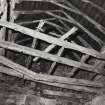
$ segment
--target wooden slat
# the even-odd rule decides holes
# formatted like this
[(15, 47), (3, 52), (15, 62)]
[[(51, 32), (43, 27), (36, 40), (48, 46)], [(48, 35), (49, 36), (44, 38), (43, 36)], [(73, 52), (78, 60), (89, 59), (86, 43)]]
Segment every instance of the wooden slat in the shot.
[(58, 19), (60, 19), (67, 22), (72, 23), (76, 25), (89, 35), (90, 37), (98, 43), (100, 44), (98, 45), (101, 45), (105, 43), (94, 34), (87, 29), (81, 24), (69, 15), (67, 13), (60, 11), (64, 14), (65, 14), (68, 19), (62, 17), (50, 12), (48, 12), (46, 13)]
[(89, 4), (96, 8), (100, 10), (100, 12), (104, 13), (105, 15), (105, 9), (93, 2), (94, 1), (88, 0), (81, 0), (79, 1), (86, 3), (84, 4)]
[[(97, 68), (100, 72), (101, 70), (104, 74), (104, 71), (105, 61), (97, 60), (95, 60), (95, 63), (93, 71), (95, 71)], [(96, 72), (93, 77), (90, 78), (90, 80), (94, 80), (98, 78), (99, 77), (101, 77), (101, 75), (98, 75)], [(100, 52), (104, 54), (105, 54), (105, 46), (102, 47)], [(104, 76), (104, 78), (105, 78), (105, 77)]]
[[(27, 68), (31, 68), (32, 63), (33, 59), (33, 57), (31, 56), (29, 56), (26, 61), (26, 64)], [(39, 24), (36, 31), (38, 31), (39, 32), (42, 28), (44, 26), (45, 22), (44, 20), (40, 20)], [(34, 50), (35, 49), (37, 45), (37, 39), (34, 38), (31, 46)]]
[[(45, 52), (34, 49), (27, 47), (19, 45), (6, 41), (0, 41), (0, 47), (2, 47), (10, 50), (19, 52), (24, 54), (28, 54), (28, 55), (40, 57), (45, 59), (57, 62), (63, 64), (70, 66), (73, 66), (78, 68), (78, 67), (85, 70), (92, 72), (93, 66), (86, 64), (81, 64), (80, 62), (76, 61), (61, 57), (55, 55), (49, 54)], [(101, 73), (99, 71), (96, 72)]]
[(48, 21), (46, 21), (47, 24), (57, 28), (57, 29), (61, 29), (66, 31), (69, 30), (65, 28), (59, 25), (58, 25), (55, 23)]
[(65, 97), (73, 98), (74, 97), (80, 99), (82, 99), (83, 96), (78, 94), (68, 92), (56, 91), (51, 90), (43, 89), (43, 94), (48, 95), (54, 96)]
[(95, 25), (95, 26), (98, 30), (104, 34), (105, 32), (104, 30), (105, 28), (100, 24), (87, 15), (81, 11), (75, 6), (69, 2), (72, 7), (76, 9), (72, 9), (59, 3), (51, 1), (51, 3), (52, 3), (61, 7), (69, 11), (80, 15), (86, 19), (91, 23), (94, 25)]
[(63, 21), (59, 19), (59, 21), (63, 26), (69, 30), (70, 28), (70, 26), (68, 25)]
[[(14, 22), (16, 18), (14, 12), (14, 11), (16, 4), (16, 0), (10, 0), (9, 5), (11, 7), (8, 7), (8, 12), (9, 10), (8, 15), (8, 20), (13, 23), (14, 23)], [(17, 34), (13, 35), (13, 34), (12, 30), (8, 30), (8, 35), (7, 39), (10, 41), (14, 42), (16, 38)]]
[[(71, 28), (73, 29), (69, 29), (71, 30), (67, 32), (67, 33), (60, 37), (60, 40), (64, 40), (74, 33), (78, 30), (76, 27)], [(43, 51), (45, 52), (49, 52), (56, 47), (56, 45), (52, 45), (54, 44), (50, 45)], [(37, 61), (39, 58), (37, 56), (36, 59), (35, 57), (33, 61)]]
[[(80, 61), (82, 63), (84, 63), (89, 57), (89, 55), (83, 55)], [(70, 77), (74, 76), (75, 72), (79, 69), (74, 67), (69, 74)]]
[[(62, 88), (69, 89), (77, 91), (80, 91), (84, 92), (82, 91), (87, 92), (100, 94), (101, 91), (98, 90), (93, 88), (86, 87), (80, 86), (76, 86), (64, 84), (57, 83), (45, 82), (41, 81), (41, 83), (48, 85)], [(28, 80), (30, 80), (35, 82), (37, 81), (27, 76), (22, 73), (18, 72), (14, 69), (9, 68), (1, 66), (0, 67), (0, 73), (2, 73), (13, 76), (21, 78)]]
[(89, 48), (93, 48), (86, 40), (79, 36), (77, 36), (77, 38), (84, 46)]
[[(83, 63), (87, 62), (85, 61), (91, 56), (88, 55), (82, 55), (80, 62)], [(77, 71), (79, 69), (74, 67), (69, 74), (70, 77), (73, 77)], [(92, 48), (83, 38), (79, 37), (78, 37), (81, 42), (82, 39), (82, 43), (86, 46), (90, 48)]]
[[(37, 23), (41, 20), (31, 20), (32, 21), (21, 21), (21, 22), (19, 21), (15, 22), (20, 25), (24, 25)], [(42, 19), (42, 20), (47, 21), (55, 20), (55, 18), (45, 18), (47, 19)]]
[(66, 0), (17, 0), (17, 3), (19, 3), (23, 1), (34, 1), (32, 2), (38, 1), (47, 2), (51, 1), (58, 2), (64, 2)]
[(61, 46), (63, 46), (65, 48), (71, 49), (82, 52), (83, 53), (85, 53), (89, 55), (94, 56), (94, 57), (103, 59), (104, 58), (102, 54), (101, 54), (95, 50), (86, 48), (78, 45), (77, 44), (73, 44), (66, 41), (60, 40), (58, 39), (47, 35), (36, 31), (22, 26), (18, 25), (14, 23), (2, 21), (0, 21), (0, 25), (14, 30), (17, 31), (21, 32), (22, 33), (33, 37), (34, 38), (35, 38), (46, 41), (47, 42)]
[[(57, 64), (57, 62), (53, 62), (48, 72), (48, 74), (53, 74), (54, 72), (54, 70)], [(73, 28), (64, 35), (67, 37), (61, 39), (63, 39), (64, 40), (76, 32), (77, 30), (78, 29), (74, 30), (74, 33), (73, 32), (72, 30), (75, 28)], [(61, 56), (62, 55), (64, 51), (64, 47), (60, 48), (57, 54), (59, 56)]]
[(63, 64), (70, 66), (74, 66), (74, 67), (78, 68), (91, 72), (95, 72), (99, 74), (103, 75), (105, 75), (105, 74), (103, 74), (103, 71), (101, 74), (101, 72), (97, 70), (93, 71), (91, 70), (95, 67), (94, 66), (83, 63), (83, 64), (77, 61), (72, 60), (65, 58), (50, 54), (49, 54), (45, 52), (34, 49), (29, 48), (24, 46), (19, 45), (9, 42), (4, 41), (0, 41), (0, 47), (1, 47), (12, 50), (12, 51), (16, 51), (22, 53), (34, 56), (36, 56), (49, 60), (57, 62)]
[[(96, 60), (95, 63), (93, 71), (98, 70), (98, 68), (101, 68), (104, 64), (105, 66), (105, 62), (100, 60)], [(87, 55), (83, 55), (81, 59), (81, 63), (87, 62), (85, 61), (91, 56)], [(70, 77), (74, 76), (75, 72), (79, 69), (77, 68), (73, 68), (69, 75)], [(81, 40), (84, 40), (81, 42), (84, 42), (84, 45), (87, 45), (87, 47), (92, 48), (92, 46), (87, 43), (86, 43), (84, 39), (81, 39), (81, 37), (77, 37)], [(99, 74), (95, 73), (94, 76), (93, 76), (89, 79), (91, 80), (97, 76)], [(103, 53), (102, 50), (101, 53)], [(100, 70), (99, 69), (99, 71), (100, 71)], [(103, 72), (104, 74), (104, 71)]]
[(31, 71), (28, 69), (18, 64), (14, 63), (14, 62), (9, 60), (6, 58), (2, 56), (0, 56), (0, 63), (12, 68), (13, 69), (17, 70), (16, 71), (21, 73), (38, 82), (38, 81), (41, 82), (42, 80), (42, 82), (46, 81), (44, 82), (59, 83), (64, 83), (69, 85), (84, 86), (93, 87), (97, 87), (98, 88), (103, 87), (103, 84), (96, 82), (92, 82), (87, 80), (77, 79), (67, 78), (63, 77), (53, 76), (42, 74), (38, 74), (32, 71)]
[[(1, 14), (0, 18), (1, 20), (6, 21), (7, 21), (7, 1), (5, 0), (0, 0), (0, 16)], [(5, 40), (6, 36), (6, 28), (4, 27), (0, 29), (0, 40)], [(0, 51), (0, 55), (5, 55), (5, 50), (1, 48)]]
[(17, 41), (15, 42), (18, 44), (26, 42), (32, 39), (30, 38), (25, 38), (25, 39)]
[(49, 32), (49, 34), (53, 36), (58, 38), (61, 37), (61, 34), (57, 34), (54, 32)]
[(15, 76), (21, 78), (25, 77), (24, 76), (24, 75), (18, 72), (17, 71), (7, 67), (1, 66), (0, 67), (0, 73), (3, 73), (8, 75)]
[(87, 87), (81, 86), (68, 85), (64, 84), (53, 83), (49, 82), (51, 83), (47, 82), (43, 82), (43, 84), (49, 85), (57, 87), (59, 87), (72, 90), (85, 92), (88, 93), (86, 92), (90, 93), (94, 93), (98, 94), (102, 93), (102, 89), (100, 88), (101, 89)]
[(46, 11), (53, 12), (59, 12), (59, 10), (30, 10), (32, 11), (26, 10), (16, 10), (14, 11), (16, 15), (23, 14), (36, 14), (45, 13)]
[[(57, 64), (57, 62), (53, 62), (48, 72), (48, 74), (53, 74), (54, 72), (54, 70)], [(61, 56), (62, 55), (64, 51), (64, 47), (60, 48), (60, 49), (57, 54), (57, 56)]]

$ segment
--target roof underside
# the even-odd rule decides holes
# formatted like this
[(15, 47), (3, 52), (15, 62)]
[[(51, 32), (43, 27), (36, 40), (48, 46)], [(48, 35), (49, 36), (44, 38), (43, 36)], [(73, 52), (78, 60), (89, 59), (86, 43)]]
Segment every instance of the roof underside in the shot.
[[(30, 80), (36, 82), (40, 83), (46, 87), (46, 85), (67, 89), (78, 92), (82, 91), (86, 94), (87, 93), (97, 94), (101, 93), (104, 86), (105, 74), (104, 70), (105, 68), (105, 54), (104, 56), (105, 48), (104, 50), (105, 42), (105, 1), (103, 0), (45, 0), (11, 0), (11, 3), (9, 0), (7, 3), (3, 2), (4, 4), (1, 9), (3, 11), (0, 11), (1, 15), (0, 25), (1, 27), (0, 48), (1, 46), (0, 52), (1, 56), (0, 57), (0, 72), (10, 75)], [(3, 9), (3, 6), (7, 8)]]

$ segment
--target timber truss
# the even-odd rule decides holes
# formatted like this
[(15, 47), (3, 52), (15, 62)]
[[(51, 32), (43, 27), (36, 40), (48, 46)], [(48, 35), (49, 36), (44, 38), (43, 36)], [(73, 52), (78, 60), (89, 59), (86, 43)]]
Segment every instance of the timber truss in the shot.
[[(67, 1), (68, 2), (63, 2), (66, 0), (11, 0), (7, 2), (5, 1), (7, 0), (1, 0), (1, 2), (2, 6), (0, 10), (1, 16), (0, 24), (1, 28), (0, 34), (0, 55), (1, 53), (0, 60), (0, 72), (3, 73), (21, 78), (22, 78), (36, 82), (42, 83), (48, 85), (57, 87), (64, 88), (77, 91), (81, 91), (95, 93), (99, 94), (101, 93), (103, 88), (104, 88), (104, 84), (103, 83), (94, 81), (96, 77), (103, 77), (104, 79), (105, 73), (104, 69), (105, 61), (104, 46), (105, 42), (98, 37), (95, 33), (92, 33), (89, 29), (85, 27), (71, 15), (69, 14), (73, 14), (81, 17), (84, 18), (91, 24), (100, 32), (103, 34), (105, 33), (105, 30), (103, 26), (81, 11), (71, 3)], [(33, 62), (35, 63), (39, 61), (40, 59), (44, 59), (51, 63), (50, 67), (46, 74), (40, 74), (30, 70), (31, 67)], [(56, 7), (57, 8), (53, 8), (44, 10), (38, 9), (32, 10), (27, 10), (27, 7), (24, 7), (24, 2), (47, 3)], [(21, 65), (9, 59), (7, 55), (8, 55), (8, 51), (12, 51), (16, 53), (17, 52), (24, 55), (24, 54), (27, 55), (26, 61), (26, 65), (24, 66)], [(70, 67), (71, 67), (71, 69), (67, 77), (56, 76), (54, 75), (55, 69), (55, 67), (59, 64), (66, 65)], [(80, 79), (76, 79), (74, 75), (80, 70), (89, 72), (94, 74), (88, 79), (90, 80)], [(82, 37), (77, 35), (79, 30), (84, 34), (94, 41), (99, 47), (100, 51), (96, 48), (90, 43)], [(37, 49), (38, 43), (40, 42), (43, 41), (47, 43), (47, 45), (43, 50)], [(96, 4), (95, 4), (88, 0), (85, 0), (89, 2), (85, 2), (85, 3), (89, 3), (100, 10), (105, 13), (103, 9)], [(44, 27), (53, 27), (54, 29), (53, 31), (46, 33)], [(69, 57), (68, 58), (69, 54), (68, 52), (66, 56), (63, 56), (66, 50), (72, 54), (72, 55), (75, 59), (71, 58), (73, 57)], [(27, 44), (26, 43), (30, 41), (31, 40), (32, 42), (30, 48), (26, 45), (22, 44), (23, 43)], [(57, 53), (54, 53), (50, 52), (54, 49), (56, 49)], [(23, 8), (19, 8), (19, 5), (23, 5)], [(92, 61), (93, 59), (93, 64), (92, 64), (87, 61)], [(33, 26), (30, 29), (29, 25)], [(16, 38), (20, 35), (20, 38)], [(39, 16), (42, 14), (44, 16)], [(83, 0), (79, 1), (84, 2)], [(22, 36), (25, 38), (21, 38)], [(35, 17), (35, 19), (32, 18)]]

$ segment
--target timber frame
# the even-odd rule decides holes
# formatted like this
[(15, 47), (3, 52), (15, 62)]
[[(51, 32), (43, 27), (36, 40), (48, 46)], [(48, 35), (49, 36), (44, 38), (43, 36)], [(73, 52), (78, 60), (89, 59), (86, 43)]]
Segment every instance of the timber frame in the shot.
[[(1, 10), (0, 11), (1, 14), (0, 23), (1, 30), (0, 31), (1, 36), (0, 37), (0, 72), (3, 73), (13, 76), (14, 76), (35, 82), (37, 82), (48, 85), (77, 91), (82, 91), (92, 93), (100, 94), (103, 92), (104, 84), (99, 82), (93, 81), (90, 80), (95, 80), (95, 78), (101, 77), (105, 77), (105, 72), (104, 70), (100, 70), (105, 64), (105, 51), (104, 46), (105, 42), (98, 37), (87, 28), (85, 27), (70, 15), (69, 12), (82, 17), (83, 18), (84, 18), (91, 24), (100, 32), (105, 35), (105, 28), (100, 24), (84, 13), (77, 8), (71, 3), (69, 2), (65, 2), (69, 5), (68, 6), (63, 2), (66, 0), (10, 0), (9, 4), (7, 5), (7, 4), (6, 0), (5, 1)], [(28, 10), (30, 11), (24, 10), (15, 10), (16, 3), (17, 4), (19, 4), (24, 1), (26, 1), (31, 2), (29, 1), (37, 2), (41, 1), (45, 2), (49, 2), (61, 8), (61, 10), (32, 10), (34, 11)], [(30, 69), (32, 65), (32, 62), (36, 62), (43, 58), (48, 61), (51, 61), (52, 63), (49, 70), (48, 70), (47, 74), (40, 74), (36, 73)], [(26, 54), (28, 56), (26, 60), (27, 63), (25, 67), (7, 58), (5, 51), (9, 51), (18, 52), (22, 54)], [(80, 45), (74, 41), (75, 40), (70, 39), (78, 30), (82, 30), (85, 33), (97, 43), (99, 44), (101, 50), (99, 51), (93, 48), (93, 46), (80, 36), (77, 36), (77, 39), (83, 44), (81, 45)], [(35, 20), (26, 21), (20, 22), (19, 21), (15, 22), (19, 15), (21, 15), (28, 14), (26, 15), (35, 14), (41, 14), (39, 13), (44, 13), (51, 17), (50, 18)], [(54, 76), (55, 69), (58, 63), (72, 67), (72, 69), (69, 74), (69, 77)], [(94, 75), (88, 80), (72, 78), (78, 70), (86, 71), (90, 73), (94, 73)], [(16, 42), (16, 37), (17, 37), (20, 32), (20, 35), (25, 35), (32, 38), (33, 40), (31, 47), (31, 48), (19, 44), (19, 42), (23, 42), (29, 40), (30, 40), (30, 38), (17, 41)], [(49, 34), (43, 33), (43, 27), (47, 24), (56, 28), (56, 29), (59, 33), (50, 32), (51, 36)], [(43, 51), (36, 49), (37, 43), (40, 40), (46, 42), (49, 44)], [(62, 56), (65, 50), (66, 49), (72, 52), (73, 54), (79, 61), (67, 58), (63, 56)], [(105, 13), (105, 11), (101, 7), (89, 0), (85, 0), (96, 8)], [(39, 23), (36, 29), (33, 29), (25, 27), (25, 25), (32, 24), (36, 24)], [(92, 65), (86, 62), (90, 58), (94, 58), (94, 64)], [(57, 53), (55, 54), (50, 53), (53, 49), (57, 47), (58, 46), (61, 48), (57, 49)], [(59, 95), (59, 92), (51, 93), (50, 91), (46, 90), (44, 92), (52, 95), (55, 94)], [(57, 25), (59, 24), (52, 22), (55, 20), (59, 21), (61, 25)], [(9, 11), (7, 11), (8, 5), (10, 5), (10, 13), (6, 13)], [(9, 20), (8, 22), (7, 16), (9, 15)], [(65, 96), (69, 96), (69, 94), (64, 94)], [(72, 24), (71, 28), (68, 24)], [(81, 0), (79, 0), (83, 2), (85, 1)], [(6, 37), (8, 37), (7, 40), (6, 39), (5, 41)], [(81, 54), (82, 56), (78, 55)], [(64, 17), (61, 16), (63, 15)]]

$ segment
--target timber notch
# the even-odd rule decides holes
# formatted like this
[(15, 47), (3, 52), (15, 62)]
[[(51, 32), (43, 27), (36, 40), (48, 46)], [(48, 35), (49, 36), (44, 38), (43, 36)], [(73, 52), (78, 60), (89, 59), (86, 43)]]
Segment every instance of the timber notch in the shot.
[(97, 96), (103, 95), (104, 98), (105, 86), (105, 31), (105, 21), (104, 23), (105, 9), (104, 0), (49, 0), (0, 0), (0, 105), (85, 105), (95, 103), (94, 100), (99, 98), (94, 98)]

